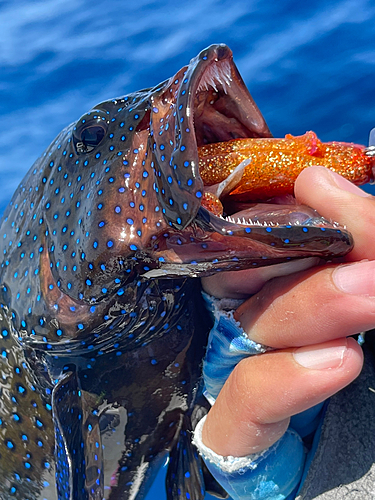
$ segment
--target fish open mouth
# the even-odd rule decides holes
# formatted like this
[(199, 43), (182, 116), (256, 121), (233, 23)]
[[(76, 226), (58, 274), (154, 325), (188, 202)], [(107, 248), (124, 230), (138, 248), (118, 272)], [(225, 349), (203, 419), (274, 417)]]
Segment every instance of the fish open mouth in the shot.
[[(298, 205), (292, 195), (287, 198), (269, 200), (265, 203), (258, 203), (250, 198), (244, 202), (228, 195), (240, 181), (247, 161), (242, 161), (227, 178), (218, 182), (206, 182), (202, 175), (203, 187), (203, 201), (195, 219), (205, 228), (225, 236), (241, 236), (266, 246), (277, 260), (281, 256), (276, 254), (281, 250), (285, 259), (285, 252), (294, 257), (315, 255), (341, 255), (349, 250), (352, 244), (351, 236), (339, 225), (323, 218), (314, 210), (306, 206)], [(191, 75), (191, 106), (197, 150), (209, 144), (244, 138), (270, 138), (272, 135), (262, 115), (246, 87), (233, 61), (230, 49), (224, 45), (216, 45), (208, 48), (197, 57), (195, 67)], [(257, 260), (257, 265), (264, 265), (261, 259)], [(221, 212), (216, 209), (221, 204)], [(284, 229), (278, 232), (276, 228)]]
[[(162, 119), (172, 119), (169, 110), (173, 109), (173, 127), (153, 124), (154, 149), (156, 172), (157, 191), (165, 220), (170, 228), (154, 240), (153, 255), (158, 262), (158, 268), (152, 271), (152, 276), (177, 275), (203, 276), (219, 270), (242, 269), (255, 266), (273, 265), (287, 260), (315, 256), (329, 258), (346, 254), (351, 249), (353, 242), (350, 234), (337, 224), (324, 219), (314, 210), (306, 206), (298, 205), (293, 197), (281, 200), (271, 199), (264, 203), (258, 203), (250, 198), (245, 200), (227, 196), (241, 181), (243, 171), (250, 158), (243, 161), (233, 169), (229, 175), (219, 175), (220, 179), (207, 179), (199, 165), (199, 153), (201, 148), (235, 139), (251, 139), (272, 138), (271, 133), (262, 115), (246, 87), (233, 61), (230, 49), (224, 45), (213, 45), (202, 52), (162, 87), (163, 95), (176, 96), (176, 102), (168, 101), (170, 106)], [(166, 151), (169, 147), (170, 161), (166, 164)], [(168, 127), (168, 140), (164, 137)]]

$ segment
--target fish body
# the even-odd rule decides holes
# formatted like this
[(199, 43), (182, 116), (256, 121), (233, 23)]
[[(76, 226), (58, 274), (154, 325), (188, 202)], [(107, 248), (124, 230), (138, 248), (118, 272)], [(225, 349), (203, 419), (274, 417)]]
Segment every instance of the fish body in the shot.
[[(157, 86), (101, 103), (60, 133), (22, 181), (6, 210), (1, 224), (0, 337), (1, 389), (0, 412), (0, 496), (2, 500), (101, 500), (143, 499), (155, 471), (168, 453), (167, 498), (175, 500), (181, 498), (203, 499), (206, 485), (212, 483), (189, 440), (194, 421), (207, 410), (200, 398), (201, 363), (211, 322), (201, 305), (199, 277), (216, 272), (266, 265), (314, 255), (329, 257), (346, 253), (352, 246), (351, 236), (337, 225), (331, 225), (312, 210), (294, 206), (280, 215), (279, 223), (260, 222), (238, 221), (235, 216), (218, 217), (200, 204), (206, 188), (199, 173), (198, 146), (239, 137), (271, 137), (267, 125), (243, 83), (227, 46), (215, 44), (202, 52), (174, 76)], [(298, 210), (298, 224), (290, 223)], [(225, 499), (225, 492), (216, 487), (218, 494)]]

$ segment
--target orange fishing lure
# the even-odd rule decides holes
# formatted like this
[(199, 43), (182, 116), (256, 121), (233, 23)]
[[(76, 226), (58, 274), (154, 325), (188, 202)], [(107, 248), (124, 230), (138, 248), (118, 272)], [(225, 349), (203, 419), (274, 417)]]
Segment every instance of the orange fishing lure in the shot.
[[(275, 138), (237, 139), (226, 142), (210, 144), (198, 148), (200, 174), (205, 186), (212, 186), (223, 181), (231, 174), (238, 170), (237, 177), (224, 194), (237, 201), (261, 201), (277, 196), (292, 194), (295, 180), (301, 171), (309, 166), (316, 165), (324, 166), (340, 174), (356, 184), (360, 185), (374, 180), (373, 171), (375, 164), (375, 158), (366, 155), (365, 146), (350, 143), (338, 142), (322, 143), (314, 132), (310, 131), (301, 136), (294, 136), (287, 134), (284, 139)], [(208, 204), (216, 202), (211, 194), (207, 193), (205, 197)]]

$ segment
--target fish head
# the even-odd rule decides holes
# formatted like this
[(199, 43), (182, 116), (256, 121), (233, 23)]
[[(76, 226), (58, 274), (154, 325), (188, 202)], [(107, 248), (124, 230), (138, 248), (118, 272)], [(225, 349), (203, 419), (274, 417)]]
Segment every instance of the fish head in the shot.
[[(271, 136), (266, 123), (246, 88), (234, 63), (230, 49), (224, 45), (213, 45), (202, 52), (172, 77), (153, 88), (141, 90), (120, 98), (100, 103), (63, 131), (44, 154), (22, 185), (22, 190), (38, 190), (39, 196), (32, 209), (43, 229), (42, 276), (46, 293), (52, 279), (53, 286), (74, 300), (94, 303), (106, 298), (109, 290), (113, 291), (167, 262), (180, 260), (172, 247), (185, 232), (190, 242), (191, 232), (197, 231), (196, 220), (200, 210), (204, 185), (199, 173), (198, 146), (213, 141), (221, 141), (242, 136), (250, 137)], [(171, 271), (171, 275), (186, 275), (184, 267), (176, 273)], [(195, 260), (193, 254), (186, 259)]]

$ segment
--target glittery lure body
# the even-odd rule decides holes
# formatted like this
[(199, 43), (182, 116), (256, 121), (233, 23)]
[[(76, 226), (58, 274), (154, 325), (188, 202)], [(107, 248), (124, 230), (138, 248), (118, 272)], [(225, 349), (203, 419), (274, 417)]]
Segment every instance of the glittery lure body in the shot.
[(199, 148), (199, 157), (200, 175), (205, 185), (209, 186), (223, 181), (238, 168), (243, 172), (237, 183), (227, 194), (233, 199), (248, 201), (255, 201), (266, 200), (272, 197), (293, 194), (294, 183), (301, 170), (313, 165), (323, 166), (332, 170), (345, 177), (352, 182), (359, 185), (374, 181), (373, 169), (375, 165), (375, 159), (367, 155), (365, 146), (350, 143), (338, 142), (322, 143), (314, 132), (310, 131), (301, 136), (294, 136), (287, 134), (284, 139), (270, 138), (235, 139), (227, 142), (205, 145)]
[(226, 45), (214, 45), (203, 51), (173, 77), (155, 87), (102, 103), (62, 131), (27, 174), (6, 209), (1, 225), (0, 346), (1, 352), (0, 447), (0, 499), (5, 500), (103, 500), (143, 499), (157, 466), (170, 454), (166, 487), (168, 499), (202, 499), (206, 487), (225, 499), (225, 492), (209, 477), (190, 442), (190, 430), (204, 409), (199, 390), (202, 361), (210, 323), (202, 307), (198, 277), (216, 272), (271, 264), (312, 255), (327, 257), (345, 254), (352, 246), (351, 236), (338, 226), (331, 224), (306, 207), (280, 207), (252, 222), (247, 211), (220, 218), (201, 204), (206, 187), (199, 173), (198, 146), (238, 138), (271, 137), (267, 125), (243, 83)]

